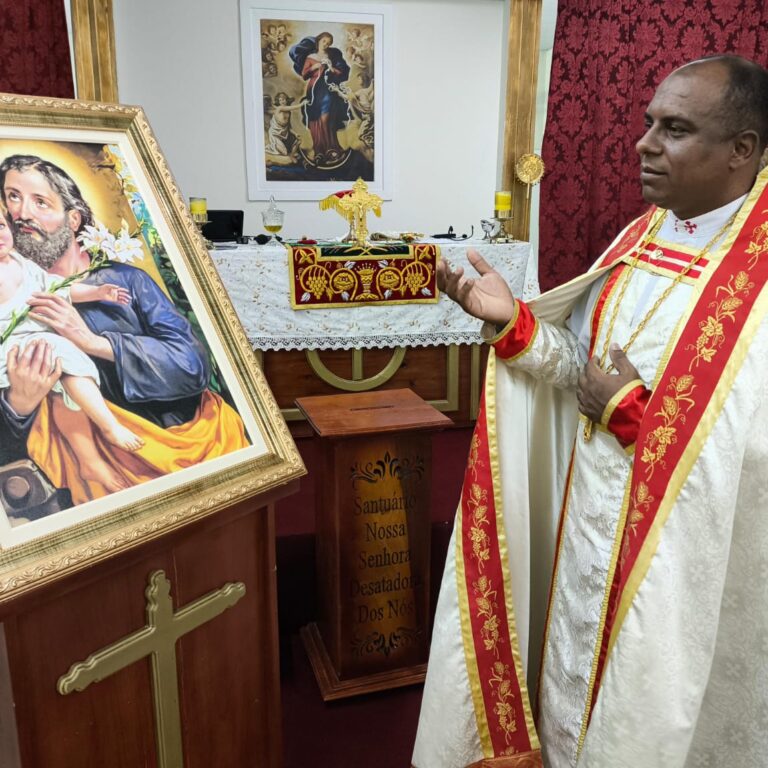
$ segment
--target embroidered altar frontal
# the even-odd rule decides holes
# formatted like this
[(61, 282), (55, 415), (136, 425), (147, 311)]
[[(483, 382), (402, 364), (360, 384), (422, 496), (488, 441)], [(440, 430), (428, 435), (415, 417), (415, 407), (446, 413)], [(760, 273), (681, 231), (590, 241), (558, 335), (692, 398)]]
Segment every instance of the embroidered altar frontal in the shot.
[(309, 309), (376, 304), (437, 303), (439, 296), (436, 283), (436, 265), (439, 258), (439, 247), (433, 244), (401, 244), (340, 245), (288, 245), (292, 309)]

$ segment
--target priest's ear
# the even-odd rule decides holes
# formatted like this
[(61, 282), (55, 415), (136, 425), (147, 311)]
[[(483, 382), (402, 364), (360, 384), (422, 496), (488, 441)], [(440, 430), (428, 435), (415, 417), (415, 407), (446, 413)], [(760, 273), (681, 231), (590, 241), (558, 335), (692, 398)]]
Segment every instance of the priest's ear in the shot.
[(746, 129), (737, 133), (732, 140), (732, 152), (730, 162), (730, 166), (732, 170), (736, 170), (744, 166), (749, 166), (754, 165), (756, 168), (762, 154), (758, 132), (752, 129)]

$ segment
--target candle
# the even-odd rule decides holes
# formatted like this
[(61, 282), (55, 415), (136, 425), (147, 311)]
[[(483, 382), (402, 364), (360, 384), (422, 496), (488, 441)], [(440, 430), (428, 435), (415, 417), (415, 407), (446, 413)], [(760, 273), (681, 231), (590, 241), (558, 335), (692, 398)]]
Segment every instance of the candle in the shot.
[(202, 197), (190, 197), (190, 211), (192, 214), (203, 215), (207, 214), (207, 202), (206, 198)]
[(494, 208), (498, 211), (507, 211), (511, 210), (511, 191), (495, 191), (495, 201)]

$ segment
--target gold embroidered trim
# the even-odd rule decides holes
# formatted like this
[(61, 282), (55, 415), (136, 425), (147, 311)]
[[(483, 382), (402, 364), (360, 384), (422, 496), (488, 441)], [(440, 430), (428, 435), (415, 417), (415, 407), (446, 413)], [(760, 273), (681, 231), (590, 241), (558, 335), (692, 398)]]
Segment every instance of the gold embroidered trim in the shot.
[(630, 536), (637, 537), (637, 525), (645, 519), (651, 505), (655, 500), (645, 482), (640, 481), (632, 496), (625, 526), (621, 549), (620, 562), (622, 569), (629, 554), (630, 540)]
[[(496, 416), (496, 380), (494, 367), (494, 377), (487, 382), (487, 402), (493, 402), (492, 408), (486, 408), (486, 417), (489, 455), (496, 521), (497, 540), (503, 583), (502, 585), (506, 611), (510, 648), (523, 711), (530, 748), (539, 749), (539, 743), (531, 709), (526, 679), (526, 671), (523, 667), (520, 655), (520, 647), (516, 624), (516, 618), (512, 593), (512, 581), (509, 565), (509, 553), (507, 548), (503, 501), (501, 491), (500, 459), (498, 449), (498, 440)], [(507, 725), (501, 721), (507, 705), (501, 707), (497, 706), (497, 712), (502, 728), (506, 729)], [(509, 734), (505, 729), (505, 738)]]
[[(493, 709), (497, 717), (499, 725), (503, 733), (506, 744), (510, 745), (514, 734), (517, 730), (517, 725), (514, 715), (512, 684), (509, 666), (500, 662), (496, 662), (489, 680), (490, 685), (497, 699)], [(506, 750), (502, 754), (509, 754)]]
[(607, 428), (611, 418), (616, 408), (623, 399), (633, 390), (639, 386), (645, 387), (644, 382), (637, 377), (626, 384), (612, 396), (606, 405), (600, 420), (602, 426)]
[(768, 251), (768, 222), (764, 222), (754, 229), (752, 234), (754, 239), (751, 241), (746, 253), (751, 255), (748, 265), (750, 270), (754, 268), (763, 254)]
[(470, 609), (466, 583), (466, 575), (464, 564), (462, 525), (463, 512), (461, 502), (458, 507), (454, 531), (455, 543), (456, 583), (465, 661), (472, 697), (476, 723), (482, 750), (485, 755), (494, 753), (488, 721), (485, 716), (485, 705), (480, 676), (474, 649), (474, 640), (470, 615)]
[(529, 752), (516, 754), (493, 758), (485, 758), (479, 761), (473, 763), (466, 768), (543, 768), (542, 756), (539, 748)]
[(483, 528), (489, 526), (487, 499), (487, 489), (482, 489), (478, 483), (472, 483), (467, 503), (470, 510), (472, 523), (470, 527), (472, 546), (472, 555), (477, 561), (479, 570), (483, 571), (484, 563), (490, 559), (490, 536)]
[(667, 468), (664, 458), (668, 446), (677, 442), (677, 429), (675, 425), (678, 420), (685, 422), (685, 415), (696, 402), (691, 396), (696, 387), (693, 375), (689, 374), (679, 377), (672, 377), (667, 388), (670, 394), (663, 396), (661, 409), (653, 414), (661, 417), (664, 422), (648, 434), (646, 443), (643, 447), (640, 459), (646, 465), (645, 474), (647, 479), (651, 478), (657, 465)]
[(506, 336), (514, 327), (518, 319), (520, 310), (520, 301), (516, 299), (512, 318), (508, 322), (501, 331), (497, 332), (495, 335), (486, 340), (486, 343), (493, 345)]
[(709, 306), (714, 308), (714, 314), (708, 316), (706, 320), (698, 324), (701, 332), (695, 344), (686, 345), (687, 350), (696, 349), (696, 354), (689, 366), (689, 371), (701, 361), (711, 362), (716, 352), (726, 339), (723, 322), (727, 318), (735, 323), (735, 312), (744, 302), (737, 294), (748, 295), (755, 284), (749, 280), (749, 273), (743, 271), (731, 276), (726, 284), (717, 287), (716, 294), (725, 293), (726, 297), (718, 301), (710, 302)]

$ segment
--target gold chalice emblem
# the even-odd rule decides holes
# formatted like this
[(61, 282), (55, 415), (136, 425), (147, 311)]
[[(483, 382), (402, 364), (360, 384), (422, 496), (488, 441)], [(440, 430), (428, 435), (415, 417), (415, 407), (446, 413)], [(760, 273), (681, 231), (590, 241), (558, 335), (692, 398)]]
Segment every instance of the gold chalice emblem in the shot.
[(362, 267), (357, 270), (362, 286), (362, 291), (354, 298), (357, 300), (375, 300), (381, 298), (370, 291), (375, 271), (374, 267)]

